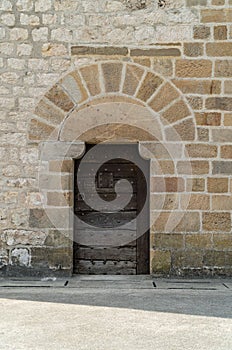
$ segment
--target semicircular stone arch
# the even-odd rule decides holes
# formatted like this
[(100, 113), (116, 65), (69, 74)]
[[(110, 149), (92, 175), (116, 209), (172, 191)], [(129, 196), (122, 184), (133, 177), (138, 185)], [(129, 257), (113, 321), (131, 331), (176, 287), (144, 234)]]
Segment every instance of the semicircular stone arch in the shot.
[[(193, 113), (187, 103), (181, 92), (170, 82), (155, 72), (148, 68), (134, 63), (114, 61), (103, 61), (93, 64), (81, 67), (69, 73), (58, 81), (45, 95), (40, 101), (37, 106), (29, 127), (28, 137), (30, 141), (37, 142), (45, 141), (49, 139), (58, 141), (62, 133), (62, 129), (70, 116), (74, 113), (78, 116), (77, 111), (86, 110), (92, 106), (107, 104), (128, 104), (138, 106), (150, 111), (154, 118), (159, 120), (163, 130), (163, 141), (176, 141), (178, 134), (178, 139), (184, 141), (191, 141), (195, 140), (196, 134), (196, 128)], [(81, 124), (76, 119), (77, 127), (81, 128)], [(86, 133), (86, 129), (82, 132), (79, 130), (80, 135)], [(145, 136), (137, 139), (144, 141)], [(93, 126), (99, 127), (97, 122)], [(98, 127), (95, 133), (100, 132)]]
[[(151, 234), (150, 241), (151, 247), (150, 257), (151, 267), (154, 254), (153, 244), (154, 232), (175, 232), (175, 227), (183, 227), (186, 222), (183, 218), (187, 207), (191, 188), (191, 164), (186, 158), (186, 145), (196, 140), (196, 127), (193, 113), (181, 92), (170, 82), (149, 68), (134, 63), (113, 61), (100, 61), (96, 63), (81, 67), (65, 75), (52, 87), (38, 103), (28, 129), (28, 138), (30, 142), (41, 144), (40, 153), (40, 161), (44, 161), (39, 174), (39, 187), (44, 196), (43, 207), (49, 220), (58, 230), (68, 232), (70, 239), (73, 240), (73, 212), (72, 207), (74, 193), (73, 182), (65, 183), (63, 175), (72, 178), (74, 171), (74, 164), (73, 159), (81, 157), (85, 151), (85, 142), (94, 143), (113, 141), (139, 142), (139, 153), (143, 157), (151, 160), (150, 195), (150, 220)], [(179, 197), (185, 192), (184, 202), (180, 204)], [(56, 182), (49, 181), (54, 178), (55, 172)], [(36, 216), (36, 221), (41, 218)]]

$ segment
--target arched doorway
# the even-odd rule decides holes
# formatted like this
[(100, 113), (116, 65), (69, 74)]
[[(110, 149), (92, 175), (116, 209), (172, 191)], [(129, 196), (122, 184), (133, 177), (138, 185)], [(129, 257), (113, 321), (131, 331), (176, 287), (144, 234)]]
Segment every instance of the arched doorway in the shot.
[[(196, 131), (193, 114), (179, 90), (172, 84), (148, 68), (125, 62), (122, 69), (114, 69), (118, 62), (108, 61), (81, 68), (65, 76), (48, 92), (38, 105), (29, 127), (29, 138), (30, 142), (38, 143), (41, 151), (42, 177), (49, 176), (49, 178), (60, 176), (60, 181), (51, 189), (56, 193), (51, 193), (50, 184), (42, 182), (39, 189), (45, 193), (45, 202), (43, 208), (48, 218), (44, 225), (48, 223), (48, 227), (53, 226), (60, 232), (65, 231), (71, 240), (69, 248), (73, 257), (73, 242), (75, 234), (73, 229), (74, 215), (73, 207), (74, 199), (74, 181), (70, 181), (64, 189), (63, 182), (64, 174), (73, 179), (75, 160), (83, 156), (86, 143), (99, 144), (107, 142), (112, 143), (137, 144), (141, 156), (151, 160), (151, 172), (150, 181), (152, 185), (148, 196), (151, 204), (149, 212), (150, 219), (149, 228), (153, 227), (149, 238), (158, 230), (164, 234), (173, 230), (185, 213), (185, 206), (173, 212), (170, 204), (167, 211), (163, 212), (163, 208), (166, 204), (165, 197), (173, 193), (186, 192), (186, 200), (190, 191), (186, 186), (188, 174), (191, 182), (191, 172), (188, 168), (189, 164), (186, 159), (185, 144), (195, 139)], [(150, 238), (150, 252), (147, 256), (150, 264), (148, 271), (152, 271), (153, 257), (158, 253), (163, 257), (170, 256), (170, 252), (162, 251), (156, 252)], [(84, 78), (86, 69), (94, 74), (96, 80), (88, 81)], [(162, 216), (162, 226), (156, 225), (158, 217)], [(112, 65), (112, 74), (106, 74), (106, 64), (108, 70)], [(61, 260), (62, 249), (56, 256), (57, 261)], [(184, 175), (178, 175), (178, 171), (184, 166)], [(73, 272), (73, 260), (71, 265), (66, 268)], [(55, 203), (58, 197), (59, 203)], [(165, 260), (165, 269), (167, 264)]]

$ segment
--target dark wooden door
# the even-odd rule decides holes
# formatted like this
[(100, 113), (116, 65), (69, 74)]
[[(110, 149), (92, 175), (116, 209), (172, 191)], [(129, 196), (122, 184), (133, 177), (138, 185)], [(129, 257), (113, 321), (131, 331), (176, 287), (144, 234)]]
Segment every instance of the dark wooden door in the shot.
[[(141, 225), (145, 227), (144, 222), (149, 223), (149, 205), (147, 200), (149, 192), (148, 184), (149, 172), (149, 162), (142, 159), (138, 153), (137, 145), (110, 145), (98, 145), (94, 154), (86, 158), (75, 160), (75, 193), (74, 210), (75, 214), (74, 233), (74, 273), (83, 274), (144, 274), (149, 273), (149, 240), (148, 223), (146, 231), (138, 234), (138, 230)], [(119, 204), (115, 209), (112, 204), (117, 197)], [(87, 145), (87, 153), (93, 151), (93, 146)], [(145, 205), (144, 216), (139, 215)], [(119, 203), (127, 203), (122, 208)], [(104, 153), (107, 159), (103, 163)], [(127, 186), (126, 179), (132, 186)], [(96, 192), (94, 198), (94, 185)], [(121, 180), (121, 186), (117, 187)], [(94, 184), (92, 178), (94, 174)]]

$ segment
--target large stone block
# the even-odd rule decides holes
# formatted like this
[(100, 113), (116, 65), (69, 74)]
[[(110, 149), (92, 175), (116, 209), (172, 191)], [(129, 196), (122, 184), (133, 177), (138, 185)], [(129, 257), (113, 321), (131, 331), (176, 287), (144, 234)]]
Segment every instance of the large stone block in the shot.
[(158, 233), (153, 235), (153, 240), (152, 245), (154, 249), (165, 249), (170, 250), (183, 249), (184, 247), (184, 235), (180, 234), (160, 234)]
[(181, 195), (180, 203), (181, 209), (196, 210), (209, 210), (210, 208), (210, 197), (209, 195), (201, 194), (185, 194)]
[(88, 89), (91, 95), (94, 96), (100, 94), (101, 91), (99, 79), (99, 74), (98, 67), (97, 65), (93, 65), (90, 67), (84, 67), (80, 69), (82, 76), (84, 79), (86, 83)]
[(206, 46), (206, 52), (209, 57), (211, 56), (214, 57), (232, 56), (232, 43), (228, 42), (227, 43), (223, 42), (216, 42), (212, 43), (207, 43)]
[(168, 251), (156, 250), (153, 252), (153, 256), (151, 264), (152, 273), (157, 274), (169, 274), (171, 269), (171, 253)]
[(208, 142), (209, 140), (209, 130), (206, 128), (197, 128), (197, 140), (203, 142), (201, 141), (205, 142)]
[(213, 142), (217, 142), (226, 143), (224, 142), (230, 143), (232, 139), (232, 130), (228, 128), (229, 129), (223, 128), (225, 129), (221, 129), (217, 128), (219, 129), (213, 129), (212, 132), (212, 138)]
[(215, 65), (215, 77), (231, 77), (232, 75), (232, 60), (216, 60)]
[(113, 46), (107, 47), (108, 46), (102, 47), (80, 46), (72, 46), (71, 51), (72, 55), (81, 55), (85, 56), (92, 55), (97, 55), (102, 56), (100, 55), (107, 56), (127, 56), (128, 54), (128, 48), (124, 47), (111, 47)]
[[(41, 155), (41, 160), (45, 161), (49, 160), (53, 161), (58, 160), (63, 160), (67, 158), (77, 158), (81, 156), (84, 152), (85, 148), (85, 146), (84, 142), (61, 142), (57, 141), (59, 142), (47, 142), (41, 143), (40, 147)], [(69, 164), (67, 162), (62, 165), (67, 164)]]
[(232, 9), (205, 9), (201, 11), (201, 19), (203, 23), (220, 23), (231, 22), (232, 20)]
[(210, 234), (192, 234), (188, 235), (188, 233), (185, 237), (185, 245), (187, 249), (194, 249), (192, 250), (202, 249), (206, 250), (207, 249), (212, 249), (213, 247), (213, 242), (212, 235)]
[(178, 209), (179, 205), (179, 197), (178, 193), (166, 193), (162, 194), (158, 193), (160, 194), (151, 194), (150, 199), (150, 206), (151, 210), (171, 210)]
[(56, 230), (49, 230), (49, 232), (44, 243), (45, 246), (52, 247), (67, 247), (72, 248), (73, 244), (72, 236), (70, 231)]
[(203, 55), (204, 47), (203, 43), (196, 43), (190, 42), (192, 43), (185, 43), (184, 46), (184, 54), (189, 57), (198, 57)]
[(221, 124), (221, 113), (215, 112), (202, 112), (200, 113), (195, 113), (195, 116), (197, 125), (206, 126), (220, 126)]
[(163, 76), (168, 77), (172, 77), (173, 73), (174, 67), (172, 59), (166, 58), (167, 59), (161, 58), (154, 58), (153, 61), (153, 67), (154, 71), (158, 72)]
[(1, 236), (1, 240), (7, 244), (8, 246), (23, 245), (35, 245), (33, 246), (39, 245), (43, 245), (45, 241), (46, 235), (46, 233), (41, 231), (37, 231), (17, 229), (6, 229), (8, 230), (4, 230)]
[(191, 178), (193, 179), (188, 179), (187, 182), (187, 191), (192, 192), (203, 192), (205, 189), (205, 179), (203, 178)]
[(151, 191), (154, 192), (183, 192), (185, 188), (185, 182), (183, 178), (171, 177), (159, 178), (161, 177), (153, 177), (151, 180)]
[(200, 40), (199, 39), (203, 40), (204, 39), (208, 39), (210, 36), (210, 27), (203, 25), (195, 25), (193, 29), (193, 35), (194, 39)]
[(225, 252), (221, 251), (216, 251), (210, 250), (212, 251), (206, 251), (203, 258), (204, 266), (208, 267), (215, 268), (219, 269), (224, 268), (225, 264)]
[(232, 145), (223, 145), (225, 146), (221, 146), (221, 157), (227, 159), (232, 159)]
[(221, 193), (228, 192), (228, 178), (208, 178), (207, 181), (207, 188), (208, 192), (213, 193)]
[(212, 210), (225, 211), (231, 211), (232, 209), (232, 199), (231, 195), (214, 195), (216, 196), (212, 196)]
[(126, 69), (126, 73), (123, 90), (123, 93), (129, 95), (134, 95), (134, 94), (136, 91), (138, 85), (143, 74), (143, 69), (140, 68), (140, 67), (129, 65), (127, 65)]
[(205, 95), (220, 94), (221, 90), (221, 83), (220, 81), (212, 80), (206, 80), (202, 79), (198, 80), (183, 79), (179, 80), (174, 79), (173, 82), (184, 94), (192, 94)]
[(38, 140), (36, 141), (42, 140), (46, 140), (51, 138), (51, 137), (52, 132), (54, 136), (53, 139), (55, 138), (55, 129), (53, 126), (43, 123), (38, 120), (34, 119), (32, 119), (30, 124), (29, 137), (30, 140)]
[(227, 38), (227, 29), (226, 25), (221, 25), (219, 26), (215, 26), (214, 29), (214, 39), (217, 40), (226, 40)]
[(80, 76), (78, 72), (76, 71), (73, 72), (67, 75), (59, 81), (60, 85), (67, 91), (68, 91), (69, 96), (71, 96), (72, 100), (79, 104), (88, 98), (88, 94), (84, 86)]
[(105, 63), (103, 64), (102, 65), (102, 69), (104, 78), (105, 86), (105, 91), (108, 92), (118, 92), (120, 88), (121, 77), (122, 71), (122, 64), (120, 63)]
[(178, 233), (191, 232), (198, 232), (200, 229), (200, 217), (198, 212), (185, 212), (175, 211), (175, 216), (170, 214), (174, 214), (174, 212), (162, 212), (152, 227), (155, 233), (156, 232), (165, 232), (169, 233), (174, 232)]
[[(184, 251), (174, 251), (172, 254), (173, 269), (179, 268), (178, 269), (179, 274), (182, 269), (185, 270), (189, 268), (189, 269), (193, 270), (193, 268), (200, 269), (202, 269), (203, 265), (203, 251), (201, 250), (195, 250), (191, 249)], [(190, 274), (190, 273), (191, 272), (187, 273)]]
[(177, 164), (177, 168), (178, 174), (198, 175), (207, 174), (209, 173), (209, 162), (207, 161), (201, 161), (195, 160), (197, 161), (186, 162), (188, 161), (179, 161)]
[(63, 207), (72, 206), (73, 199), (72, 198), (72, 193), (70, 192), (48, 192), (47, 195), (47, 205), (55, 207)]
[(54, 224), (52, 223), (47, 215), (46, 211), (43, 209), (30, 209), (29, 224), (30, 227), (33, 228), (49, 228), (54, 227)]
[(232, 235), (230, 234), (213, 234), (213, 240), (214, 246), (216, 250), (228, 251), (232, 251)]
[(215, 175), (221, 174), (226, 175), (231, 175), (232, 173), (232, 162), (228, 161), (213, 161), (212, 164), (213, 165), (212, 174)]
[(186, 101), (180, 100), (171, 106), (171, 107), (161, 114), (162, 118), (164, 118), (164, 120), (171, 124), (177, 122), (177, 121), (185, 118), (191, 115), (191, 113), (188, 107), (185, 102)]
[(187, 144), (185, 150), (186, 148), (186, 155), (187, 155), (191, 158), (213, 158), (217, 157), (218, 150), (217, 146), (204, 144)]
[(44, 248), (40, 247), (42, 248), (32, 248), (31, 251), (31, 266), (35, 268), (48, 269), (54, 270), (54, 271), (58, 270), (69, 269), (72, 267), (72, 249), (70, 248)]
[(205, 105), (207, 109), (216, 109), (224, 111), (232, 111), (232, 98), (230, 97), (210, 97), (206, 99)]
[(53, 125), (57, 125), (61, 123), (65, 116), (65, 115), (64, 111), (61, 110), (55, 106), (45, 98), (43, 98), (36, 107), (35, 112), (37, 115), (46, 121), (53, 124)]
[(204, 231), (219, 232), (230, 232), (231, 230), (231, 217), (230, 213), (216, 212), (205, 212), (207, 213), (203, 213), (202, 219), (203, 229)]
[(137, 94), (137, 98), (143, 100), (143, 101), (147, 101), (155, 92), (157, 89), (162, 83), (163, 82), (161, 78), (150, 72), (148, 72)]
[(73, 102), (64, 90), (58, 85), (56, 85), (45, 95), (48, 100), (49, 100), (64, 111), (67, 112), (74, 108), (74, 104)]
[(155, 111), (157, 111), (157, 112), (161, 110), (165, 107), (167, 106), (173, 101), (179, 97), (179, 93), (171, 84), (167, 83), (166, 84), (162, 86), (154, 97), (149, 103), (150, 107)]
[(193, 121), (192, 118), (188, 118), (182, 122), (166, 129), (165, 131), (166, 135), (166, 140), (171, 141), (177, 141), (178, 139), (184, 141), (193, 141), (195, 138), (195, 126)]
[(181, 53), (179, 49), (178, 48), (156, 49), (152, 48), (154, 49), (131, 49), (130, 52), (131, 57), (136, 56), (143, 56), (154, 57), (159, 56), (164, 57), (168, 56), (169, 57), (177, 57), (181, 56)]
[(212, 73), (212, 62), (209, 60), (202, 60), (204, 59), (194, 60), (181, 59), (176, 61), (176, 75), (177, 77), (190, 78), (199, 78), (210, 77)]
[(57, 160), (51, 161), (49, 163), (49, 171), (53, 172), (66, 173), (72, 173), (73, 171), (73, 169), (74, 163), (72, 159), (65, 159), (61, 160)]

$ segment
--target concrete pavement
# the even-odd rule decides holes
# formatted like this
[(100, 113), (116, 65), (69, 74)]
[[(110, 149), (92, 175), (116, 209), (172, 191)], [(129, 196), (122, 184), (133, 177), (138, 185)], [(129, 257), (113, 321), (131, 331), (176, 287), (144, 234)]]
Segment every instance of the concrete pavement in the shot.
[(174, 350), (179, 349), (190, 350), (232, 350), (232, 284), (230, 280), (175, 280), (153, 279), (149, 276), (83, 276), (70, 279), (53, 281), (13, 280), (0, 279), (0, 349), (27, 349), (62, 349), (68, 350), (77, 349), (100, 350), (143, 349)]

